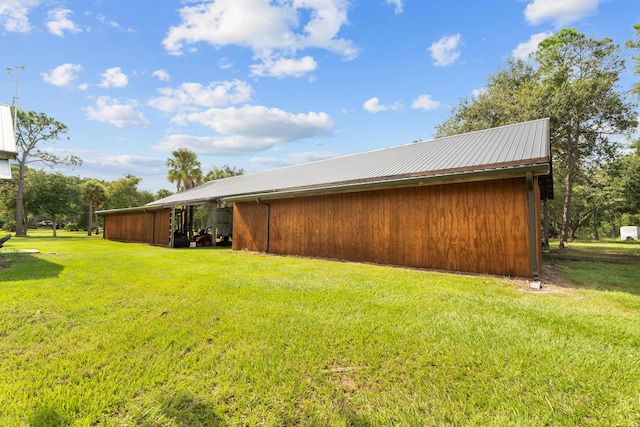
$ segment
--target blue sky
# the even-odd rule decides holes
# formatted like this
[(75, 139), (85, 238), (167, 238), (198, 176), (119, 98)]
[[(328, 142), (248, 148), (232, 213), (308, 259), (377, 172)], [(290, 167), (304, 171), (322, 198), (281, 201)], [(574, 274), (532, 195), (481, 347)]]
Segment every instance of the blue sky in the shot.
[[(186, 147), (196, 152), (205, 173), (214, 166), (231, 165), (253, 172), (433, 138), (434, 126), (446, 119), (460, 98), (482, 91), (486, 78), (502, 67), (509, 56), (525, 57), (545, 37), (564, 27), (573, 27), (595, 38), (610, 37), (620, 45), (634, 36), (633, 24), (640, 20), (640, 0), (458, 0), (438, 1), (416, 0), (131, 0), (0, 0), (0, 66), (14, 69), (0, 76), (0, 103), (12, 104), (18, 86), (20, 108), (46, 113), (69, 126), (68, 139), (49, 146), (58, 155), (76, 154), (83, 159), (83, 166), (64, 173), (113, 181), (129, 173), (143, 178), (139, 188), (154, 192), (162, 188), (175, 189), (166, 179), (166, 160), (174, 148)], [(623, 78), (623, 89), (628, 89), (635, 78), (630, 73)]]

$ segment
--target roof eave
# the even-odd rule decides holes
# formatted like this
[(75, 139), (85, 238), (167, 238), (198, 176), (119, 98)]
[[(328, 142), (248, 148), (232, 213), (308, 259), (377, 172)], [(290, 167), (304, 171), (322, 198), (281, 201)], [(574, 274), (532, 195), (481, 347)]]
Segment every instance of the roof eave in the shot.
[(94, 213), (101, 215), (121, 213), (136, 212), (147, 212), (160, 210), (164, 208), (163, 206), (145, 206), (138, 207), (122, 208), (115, 209), (99, 210)]
[(404, 177), (400, 178), (394, 177), (369, 182), (343, 183), (302, 189), (284, 190), (277, 190), (224, 197), (219, 198), (225, 202), (235, 202), (252, 201), (258, 199), (262, 200), (328, 194), (396, 188), (419, 185), (433, 185), (437, 184), (479, 181), (485, 181), (500, 178), (520, 177), (531, 171), (535, 176), (550, 174), (550, 163), (541, 163), (536, 164), (496, 169), (490, 169), (441, 174), (433, 174), (408, 178)]

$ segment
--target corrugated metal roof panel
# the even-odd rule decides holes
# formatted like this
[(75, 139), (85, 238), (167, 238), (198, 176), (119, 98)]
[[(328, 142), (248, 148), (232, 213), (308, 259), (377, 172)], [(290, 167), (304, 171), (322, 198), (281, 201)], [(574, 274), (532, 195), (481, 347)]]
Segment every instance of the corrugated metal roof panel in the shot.
[(550, 162), (549, 129), (549, 118), (534, 121), (415, 143), (262, 172), (213, 181), (154, 202), (148, 205), (177, 206), (241, 195), (290, 191), (294, 189), (349, 186), (359, 182), (395, 180), (423, 176), (443, 175), (546, 163)]

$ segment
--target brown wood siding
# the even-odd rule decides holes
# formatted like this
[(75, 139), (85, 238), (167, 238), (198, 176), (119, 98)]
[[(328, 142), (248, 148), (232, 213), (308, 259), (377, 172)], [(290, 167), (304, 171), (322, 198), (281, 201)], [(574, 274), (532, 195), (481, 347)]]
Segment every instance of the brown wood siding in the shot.
[(146, 243), (165, 246), (169, 246), (170, 242), (170, 209), (159, 210), (146, 212), (142, 211), (132, 212), (112, 213), (104, 216), (105, 220), (104, 235), (104, 239), (123, 241)]
[(233, 216), (234, 220), (233, 227), (233, 235), (232, 244), (234, 249), (246, 249), (252, 251), (264, 251), (266, 243), (266, 206), (253, 202), (246, 202), (248, 203), (235, 204)]
[[(310, 256), (426, 268), (526, 277), (531, 277), (528, 219), (528, 197), (525, 177), (500, 180), (394, 189), (270, 200), (270, 233), (269, 252), (276, 254)], [(235, 203), (233, 248), (263, 251), (265, 247), (266, 207), (255, 202)], [(536, 193), (536, 214), (539, 225), (539, 199)], [(536, 227), (539, 242), (539, 227)]]

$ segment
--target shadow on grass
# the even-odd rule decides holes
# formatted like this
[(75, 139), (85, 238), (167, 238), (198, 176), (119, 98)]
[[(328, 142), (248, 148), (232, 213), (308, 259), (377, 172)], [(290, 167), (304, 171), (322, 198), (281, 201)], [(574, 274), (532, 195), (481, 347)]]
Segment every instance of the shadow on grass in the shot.
[(174, 421), (176, 425), (185, 426), (202, 426), (221, 427), (226, 425), (217, 413), (212, 405), (205, 403), (190, 395), (186, 394), (181, 394), (176, 396), (166, 396), (160, 402), (164, 416)]
[(13, 253), (0, 253), (0, 270), (2, 273), (0, 276), (0, 282), (46, 279), (58, 277), (62, 271), (64, 267), (60, 265), (41, 258), (29, 254)]
[(45, 406), (40, 406), (35, 408), (28, 421), (28, 425), (32, 427), (52, 427), (65, 426), (69, 424), (58, 412), (57, 410), (51, 407)]

